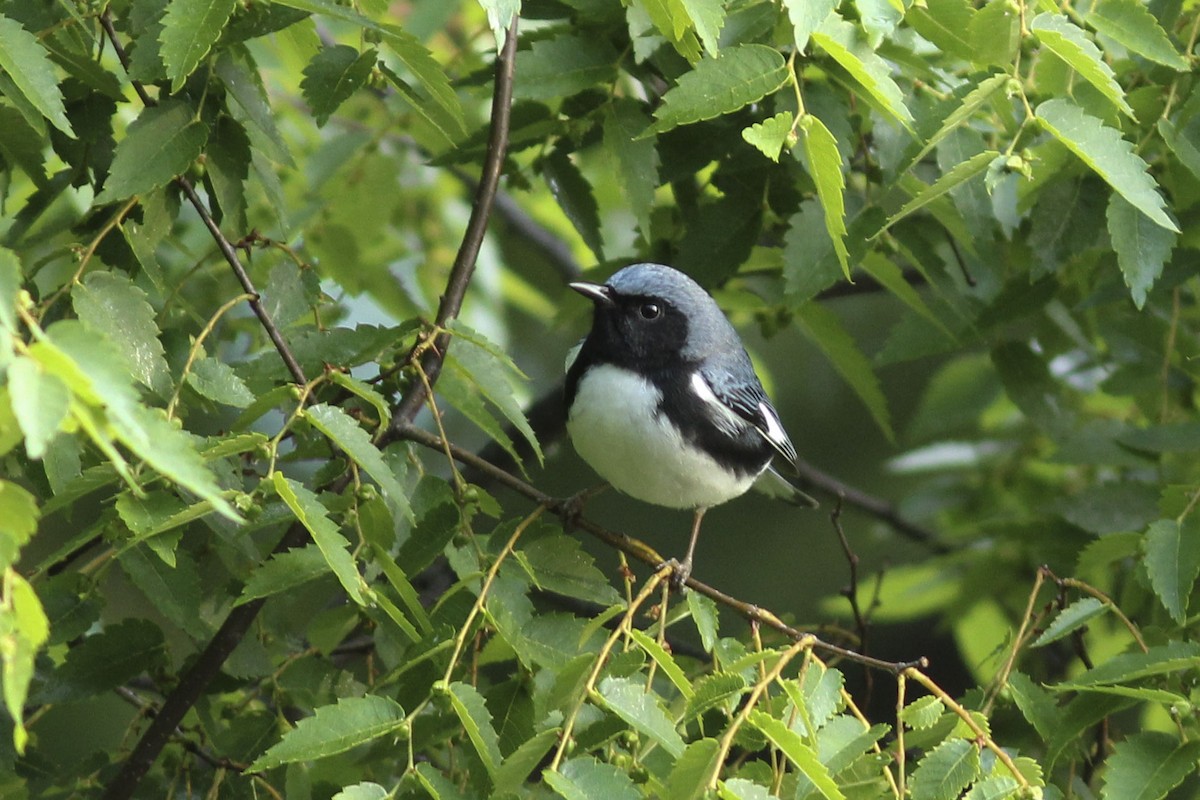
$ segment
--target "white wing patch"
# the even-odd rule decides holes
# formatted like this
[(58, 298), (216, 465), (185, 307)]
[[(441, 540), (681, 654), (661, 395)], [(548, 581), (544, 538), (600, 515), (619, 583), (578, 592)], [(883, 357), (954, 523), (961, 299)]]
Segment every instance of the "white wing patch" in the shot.
[(764, 402), (760, 402), (757, 409), (766, 421), (767, 428), (765, 432), (766, 438), (781, 449), (786, 449), (790, 442), (789, 438), (783, 429), (781, 423), (772, 407)]
[(722, 431), (731, 434), (739, 433), (746, 428), (747, 424), (745, 420), (717, 397), (699, 370), (692, 374), (690, 385), (693, 392), (709, 407), (716, 412), (713, 420)]

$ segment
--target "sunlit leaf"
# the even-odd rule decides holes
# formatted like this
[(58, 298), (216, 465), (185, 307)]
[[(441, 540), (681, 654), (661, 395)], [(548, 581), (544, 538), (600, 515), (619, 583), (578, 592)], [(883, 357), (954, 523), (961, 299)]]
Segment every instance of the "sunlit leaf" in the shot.
[(249, 768), (255, 771), (261, 771), (285, 764), (303, 761), (310, 761), (344, 752), (354, 747), (399, 731), (405, 723), (404, 711), (396, 702), (387, 697), (375, 695), (361, 697), (341, 698), (336, 703), (315, 708), (313, 715), (303, 719), (276, 744), (259, 757)]

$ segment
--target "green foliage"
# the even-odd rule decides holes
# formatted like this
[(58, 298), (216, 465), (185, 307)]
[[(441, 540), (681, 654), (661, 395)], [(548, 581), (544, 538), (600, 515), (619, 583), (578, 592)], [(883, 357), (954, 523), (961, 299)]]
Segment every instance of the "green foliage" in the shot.
[[(1200, 213), (1200, 87), (1193, 74), (1199, 15), (1194, 4), (1116, 0), (1031, 6), (1018, 0), (648, 0), (335, 2), (331, 0), (123, 0), (111, 3), (7, 3), (0, 24), (0, 796), (96, 797), (112, 786), (149, 724), (182, 703), (134, 796), (341, 798), (477, 797), (999, 800), (1034, 797), (1173, 798), (1195, 794), (1199, 740), (1196, 582), (1200, 572), (1200, 285), (1194, 269)], [(564, 285), (642, 259), (675, 264), (712, 290), (750, 345), (814, 482), (860, 557), (859, 608), (888, 635), (863, 638), (825, 554), (827, 517), (762, 516), (748, 497), (702, 545), (695, 576), (729, 593), (745, 563), (753, 593), (743, 606), (716, 592), (671, 595), (550, 508), (532, 512), (520, 480), (568, 496), (592, 480), (556, 442), (562, 356), (586, 326), (587, 308)], [(480, 173), (495, 167), (504, 191), (473, 266), (460, 319), (439, 315)], [(498, 49), (519, 22), (507, 153), (485, 166)], [(873, 670), (842, 655), (865, 644), (880, 658), (931, 658), (930, 666)], [(446, 457), (449, 445), (518, 465), (503, 479)], [(408, 415), (401, 402), (430, 381), (433, 398)], [(409, 423), (438, 436), (436, 449), (404, 439)], [(608, 542), (659, 527), (651, 512)], [(782, 634), (782, 619), (841, 648)], [(763, 604), (753, 632), (736, 616)]]

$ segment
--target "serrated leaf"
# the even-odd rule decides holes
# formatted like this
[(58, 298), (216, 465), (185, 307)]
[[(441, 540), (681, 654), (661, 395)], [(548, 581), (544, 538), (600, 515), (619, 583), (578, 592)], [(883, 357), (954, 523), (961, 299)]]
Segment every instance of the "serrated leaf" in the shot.
[(1107, 760), (1101, 796), (1102, 800), (1160, 800), (1194, 771), (1200, 754), (1200, 741), (1180, 743), (1172, 734), (1156, 731), (1146, 731), (1137, 733), (1116, 745)]
[(651, 228), (650, 213), (653, 206), (655, 190), (658, 184), (659, 156), (653, 140), (637, 138), (652, 122), (640, 103), (628, 98), (614, 98), (604, 110), (603, 144), (615, 173), (619, 175), (618, 185), (641, 230), (648, 234)]
[(1110, 197), (1106, 215), (1108, 232), (1117, 256), (1117, 260), (1136, 307), (1142, 309), (1149, 291), (1162, 272), (1164, 266), (1170, 257), (1177, 238), (1174, 233), (1156, 224), (1127, 201), (1121, 195), (1114, 193)]
[(486, 706), (483, 696), (471, 685), (460, 682), (452, 682), (449, 687), (449, 698), (452, 706), (489, 775), (495, 776), (502, 760), (498, 737), (492, 723), (492, 717)]
[(1041, 44), (1064, 61), (1131, 119), (1136, 119), (1133, 111), (1126, 100), (1122, 88), (1117, 82), (1113, 71), (1103, 59), (1103, 54), (1084, 32), (1064, 15), (1046, 12), (1036, 15), (1031, 24), (1031, 29)]
[(723, 800), (779, 800), (768, 789), (749, 780), (738, 778), (722, 781), (718, 789), (718, 796)]
[(230, 365), (216, 359), (207, 357), (195, 360), (187, 376), (187, 381), (200, 395), (213, 401), (236, 408), (245, 409), (254, 402), (256, 397), (243, 380)]
[(354, 698), (340, 698), (335, 705), (327, 705), (316, 708), (313, 715), (302, 720), (277, 743), (261, 756), (249, 767), (249, 771), (261, 771), (285, 764), (313, 760), (337, 754), (400, 730), (404, 726), (405, 714), (400, 705), (390, 698), (374, 695)]
[[(0, 75), (6, 75), (17, 92), (18, 107), (23, 111), (26, 103), (48, 120), (59, 130), (71, 138), (75, 138), (75, 134), (66, 115), (62, 92), (52, 64), (46, 50), (42, 47), (35, 35), (27, 30), (16, 20), (0, 15)], [(45, 130), (39, 116), (30, 120), (27, 114), (27, 122), (37, 130)]]
[(40, 513), (36, 499), (27, 490), (12, 482), (0, 480), (0, 569), (6, 569), (15, 564), (20, 550), (29, 540), (36, 530)]
[[(5, 631), (5, 647), (0, 650), (0, 674), (4, 705), (13, 726), (13, 746), (18, 754), (23, 754), (28, 740), (28, 734), (24, 722), (24, 710), (34, 672), (36, 655), (49, 637), (49, 622), (36, 592), (24, 577), (6, 564), (0, 574), (6, 588), (5, 605), (0, 611), (0, 629)], [(0, 483), (0, 505), (2, 505), (5, 484)]]
[(679, 0), (691, 22), (693, 27), (705, 50), (710, 55), (715, 57), (718, 53), (720, 33), (725, 24), (726, 14), (724, 0)]
[(676, 759), (684, 751), (684, 742), (664, 710), (657, 695), (647, 691), (644, 683), (629, 678), (609, 676), (603, 679), (598, 689), (607, 707), (632, 727), (654, 740)]
[(300, 85), (302, 94), (313, 113), (317, 126), (322, 128), (337, 108), (365, 84), (377, 61), (376, 50), (368, 49), (360, 54), (355, 48), (345, 45), (335, 45), (323, 49), (317, 53), (303, 71), (304, 76)]
[(703, 738), (689, 742), (682, 755), (675, 762), (667, 779), (664, 797), (668, 797), (672, 800), (701, 800), (705, 798), (710, 777), (719, 772), (720, 766), (717, 757), (720, 748), (718, 740), (711, 738)]
[(778, 90), (789, 78), (782, 54), (773, 48), (757, 44), (742, 44), (722, 49), (716, 58), (703, 58), (691, 71), (681, 75), (675, 86), (666, 92), (659, 107), (655, 112), (656, 121), (644, 135), (658, 134), (679, 126), (713, 118), (738, 110)]
[(167, 184), (178, 175), (184, 173), (200, 155), (207, 140), (208, 131), (204, 123), (195, 118), (195, 111), (182, 101), (170, 99), (158, 105), (145, 108), (127, 130), (125, 138), (119, 142), (115, 150), (111, 169), (103, 190), (95, 199), (94, 204), (102, 204), (141, 194)]
[(1069, 100), (1059, 98), (1046, 101), (1039, 105), (1035, 112), (1044, 127), (1128, 201), (1157, 224), (1178, 234), (1179, 229), (1166, 212), (1166, 205), (1148, 171), (1148, 165), (1134, 151), (1132, 144), (1123, 139), (1119, 131), (1105, 125), (1098, 119), (1088, 114)]
[(793, 117), (790, 111), (783, 111), (758, 123), (754, 123), (742, 130), (742, 138), (756, 148), (772, 161), (778, 161), (780, 155), (792, 130)]
[(520, 78), (514, 87), (514, 98), (535, 100), (563, 99), (596, 85), (609, 83), (616, 79), (618, 55), (609, 42), (603, 38), (567, 34), (535, 41), (528, 50), (519, 50), (516, 56), (515, 71)]
[(706, 652), (711, 652), (717, 641), (718, 625), (718, 618), (716, 604), (712, 599), (695, 592), (689, 592), (686, 597), (689, 612), (701, 638), (702, 645)]
[(747, 686), (745, 678), (736, 673), (713, 673), (702, 677), (695, 683), (692, 694), (688, 698), (681, 721), (685, 723), (703, 714), (708, 710), (724, 705), (745, 693)]
[(114, 625), (106, 625), (101, 632), (87, 637), (67, 650), (65, 661), (50, 674), (48, 680), (34, 691), (33, 701), (37, 703), (66, 702), (86, 699), (105, 693), (139, 675), (161, 668), (166, 660), (166, 647), (161, 629), (156, 625), (144, 619), (127, 619)]
[(388, 581), (401, 599), (411, 617), (415, 620), (424, 634), (432, 631), (432, 624), (427, 612), (421, 604), (419, 596), (404, 572), (388, 553), (376, 544), (374, 548), (375, 557), (374, 561), (383, 571)]
[(553, 196), (567, 218), (599, 262), (604, 260), (603, 243), (601, 235), (599, 209), (590, 184), (566, 152), (556, 149), (541, 161), (541, 171)]
[(805, 743), (798, 734), (783, 722), (765, 713), (756, 710), (751, 712), (748, 721), (772, 742), (816, 788), (826, 800), (845, 800), (845, 797), (814, 750)]
[(931, 695), (927, 695), (907, 704), (900, 714), (900, 720), (915, 731), (929, 728), (940, 718), (945, 709), (940, 699)]
[(364, 429), (359, 426), (352, 417), (338, 407), (320, 403), (305, 410), (304, 417), (343, 451), (380, 486), (384, 494), (403, 515), (410, 518), (412, 514), (407, 495), (393, 471)]
[(1115, 656), (1076, 677), (1072, 682), (1079, 685), (1129, 683), (1142, 678), (1200, 667), (1200, 643), (1190, 642), (1171, 642), (1165, 645), (1152, 646), (1146, 653), (1131, 653)]
[(815, 116), (807, 113), (801, 120), (800, 129), (807, 165), (813, 178), (822, 208), (826, 227), (845, 278), (850, 279), (849, 255), (845, 244), (846, 230), (844, 197), (845, 181), (842, 172), (842, 161), (835, 138), (825, 125)]
[(234, 605), (240, 605), (251, 600), (271, 596), (288, 590), (329, 573), (328, 565), (319, 547), (314, 545), (307, 546), (273, 554), (268, 560), (255, 568)]
[(454, 369), (444, 369), (437, 385), (437, 391), (443, 401), (458, 411), (509, 454), (515, 463), (521, 464), (521, 456), (505, 429), (491, 412), (467, 374)]
[(236, 0), (171, 0), (162, 19), (162, 31), (158, 38), (161, 44), (160, 54), (170, 80), (172, 93), (178, 92), (217, 40), (237, 4)]
[(654, 639), (638, 629), (631, 629), (629, 633), (634, 642), (646, 652), (658, 665), (663, 673), (683, 696), (689, 700), (693, 697), (694, 691), (686, 675), (668, 651)]
[(285, 477), (279, 472), (275, 472), (272, 477), (274, 487), (287, 506), (308, 531), (331, 569), (351, 599), (362, 606), (366, 602), (362, 592), (363, 581), (358, 571), (353, 558), (348, 551), (349, 542), (340, 533), (336, 524), (329, 519), (327, 511), (316, 495), (301, 484)]
[(1200, 570), (1200, 519), (1191, 514), (1181, 522), (1173, 519), (1163, 519), (1151, 523), (1145, 534), (1143, 545), (1145, 555), (1143, 560), (1153, 589), (1173, 619), (1181, 625), (1186, 621), (1190, 597)]
[(111, 272), (93, 272), (72, 291), (72, 305), (84, 325), (109, 339), (121, 352), (128, 362), (136, 379), (163, 398), (170, 394), (172, 383), (156, 319), (156, 312), (149, 303), (145, 292), (122, 274)]
[(912, 774), (909, 786), (913, 800), (950, 800), (959, 796), (963, 789), (979, 775), (980, 767), (979, 749), (974, 742), (964, 739), (951, 739), (943, 742), (925, 755)]
[(797, 325), (805, 335), (830, 361), (838, 373), (851, 387), (866, 406), (875, 422), (890, 442), (895, 440), (886, 399), (868, 360), (842, 326), (833, 313), (816, 303), (809, 303), (796, 311)]
[(962, 800), (1007, 800), (1015, 795), (1019, 785), (1013, 776), (993, 776), (977, 782), (969, 790)]
[(896, 213), (889, 217), (880, 232), (885, 231), (899, 221), (940, 198), (964, 183), (984, 173), (991, 162), (999, 156), (998, 152), (988, 150), (977, 154), (966, 161), (960, 163), (941, 176), (932, 184), (924, 187)]
[(507, 757), (496, 772), (494, 783), (495, 795), (499, 796), (508, 792), (519, 793), (532, 771), (542, 762), (552, 746), (557, 743), (562, 728), (549, 728), (534, 735), (519, 746)]
[[(247, 230), (245, 185), (252, 159), (251, 144), (243, 125), (230, 116), (221, 115), (211, 134), (206, 149), (206, 166), (205, 183), (210, 187), (220, 215), (220, 222), (227, 229), (235, 231)], [(272, 318), (280, 327), (288, 322), (272, 314)]]
[(169, 565), (151, 551), (148, 546), (143, 545), (125, 549), (120, 554), (118, 559), (122, 569), (133, 583), (159, 612), (194, 639), (204, 639), (210, 631), (204, 623), (199, 624), (195, 617), (196, 609), (200, 607), (202, 597), (200, 577), (194, 561), (185, 551), (174, 555), (174, 564)]
[(1187, 60), (1180, 55), (1150, 9), (1139, 0), (1099, 0), (1086, 9), (1085, 21), (1098, 31), (1118, 42), (1131, 51), (1155, 62), (1179, 71), (1185, 71), (1190, 68)]
[(986, 4), (970, 17), (967, 32), (967, 36), (971, 50), (968, 58), (976, 64), (993, 65), (1005, 68), (1013, 62), (1014, 54), (1020, 43), (1020, 30), (1019, 7), (1008, 0), (990, 0)]
[(898, 265), (891, 259), (876, 251), (869, 251), (859, 264), (860, 268), (909, 308), (941, 331), (950, 341), (957, 339), (941, 319), (924, 301), (920, 293), (906, 277)]
[(991, 99), (992, 95), (1007, 84), (1012, 76), (1002, 72), (993, 75), (975, 84), (974, 88), (965, 96), (959, 106), (949, 115), (921, 149), (908, 163), (903, 171), (906, 171), (919, 162), (948, 135)]
[(904, 102), (904, 93), (892, 78), (890, 66), (861, 37), (857, 28), (834, 12), (827, 16), (819, 28), (812, 33), (812, 40), (854, 78), (882, 108), (906, 128), (911, 128), (913, 119)]
[(602, 571), (595, 566), (593, 557), (583, 549), (578, 539), (565, 535), (555, 534), (539, 538), (522, 548), (519, 552), (523, 565), (527, 567), (539, 588), (606, 606), (621, 602), (621, 596), (611, 585)]
[(59, 427), (67, 415), (71, 397), (67, 386), (56, 376), (45, 371), (31, 358), (19, 357), (8, 366), (7, 375), (11, 406), (24, 437), (26, 449), (30, 458), (37, 460), (42, 458), (51, 439), (57, 434)]
[(1051, 623), (1037, 639), (1032, 643), (1031, 647), (1041, 647), (1058, 640), (1074, 632), (1096, 617), (1105, 612), (1107, 607), (1104, 603), (1094, 597), (1084, 597), (1074, 602), (1057, 614)]
[(1195, 176), (1200, 177), (1200, 149), (1191, 140), (1186, 129), (1181, 133), (1171, 121), (1165, 118), (1160, 118), (1157, 124), (1158, 131), (1163, 140), (1183, 165)]
[(906, 23), (941, 50), (966, 61), (971, 61), (977, 56), (968, 38), (972, 20), (976, 13), (972, 3), (962, 0), (926, 0), (924, 9), (915, 3), (909, 8), (905, 18)]
[(566, 761), (556, 773), (548, 769), (543, 772), (543, 779), (554, 791), (567, 800), (637, 800), (642, 796), (633, 783), (628, 773), (610, 764), (598, 761), (590, 756), (580, 756)]
[(838, 4), (836, 0), (783, 0), (783, 4), (786, 8), (793, 31), (793, 39), (798, 50), (803, 52), (806, 48), (811, 35), (825, 20)]
[(234, 51), (224, 50), (217, 57), (214, 72), (234, 102), (227, 105), (228, 110), (245, 128), (255, 146), (260, 148), (273, 160), (287, 166), (294, 166), (294, 162), (279, 130), (257, 67), (246, 52), (235, 55)]

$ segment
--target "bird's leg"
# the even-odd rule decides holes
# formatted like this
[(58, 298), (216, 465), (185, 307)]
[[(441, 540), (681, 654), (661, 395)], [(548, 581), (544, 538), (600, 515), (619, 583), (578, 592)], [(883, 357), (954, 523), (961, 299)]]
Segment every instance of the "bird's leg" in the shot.
[(695, 509), (693, 524), (689, 544), (683, 562), (669, 562), (675, 567), (670, 579), (672, 588), (678, 592), (682, 592), (692, 569), (694, 550), (697, 542), (702, 520), (707, 510), (707, 506)]
[(588, 502), (594, 497), (610, 487), (610, 483), (604, 482), (572, 495), (564, 502), (562, 515), (565, 529), (570, 530), (574, 527), (583, 513)]

